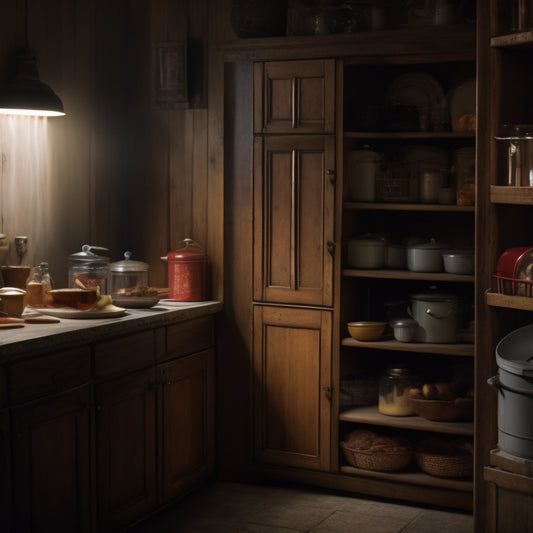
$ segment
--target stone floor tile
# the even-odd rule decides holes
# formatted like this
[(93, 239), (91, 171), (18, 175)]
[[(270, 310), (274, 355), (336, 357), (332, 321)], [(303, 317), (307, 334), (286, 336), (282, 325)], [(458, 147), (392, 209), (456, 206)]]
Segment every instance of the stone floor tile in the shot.
[(310, 532), (314, 533), (398, 533), (403, 532), (407, 522), (377, 513), (336, 511)]
[(438, 530), (438, 533), (473, 533), (473, 518), (471, 514), (465, 513), (452, 513), (444, 511), (430, 510), (422, 510), (419, 514), (405, 529), (402, 533), (434, 533)]
[(294, 505), (292, 503), (283, 505), (269, 505), (262, 511), (253, 514), (247, 521), (254, 523), (304, 531), (308, 531), (315, 527), (327, 518), (333, 511), (325, 508), (308, 505)]

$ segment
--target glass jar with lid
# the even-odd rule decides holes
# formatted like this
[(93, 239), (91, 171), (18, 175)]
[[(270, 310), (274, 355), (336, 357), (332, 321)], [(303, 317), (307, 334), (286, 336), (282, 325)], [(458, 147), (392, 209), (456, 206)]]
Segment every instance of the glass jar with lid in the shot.
[(105, 252), (110, 251), (106, 248), (84, 244), (80, 252), (77, 252), (70, 255), (68, 260), (69, 266), (69, 287), (75, 287), (87, 289), (98, 287), (101, 294), (106, 294), (107, 288), (107, 281), (109, 270), (109, 258), (105, 256), (99, 255), (94, 252)]
[(408, 416), (414, 413), (411, 408), (409, 397), (410, 389), (416, 385), (417, 379), (410, 369), (404, 366), (399, 365), (388, 368), (385, 375), (381, 377), (379, 384), (379, 392), (378, 411), (383, 414), (393, 416)]
[(125, 307), (149, 307), (155, 304), (159, 299), (158, 292), (155, 288), (149, 287), (149, 272), (150, 268), (149, 264), (141, 261), (132, 260), (132, 251), (125, 251), (123, 260), (109, 264), (109, 290), (114, 302), (118, 305)]

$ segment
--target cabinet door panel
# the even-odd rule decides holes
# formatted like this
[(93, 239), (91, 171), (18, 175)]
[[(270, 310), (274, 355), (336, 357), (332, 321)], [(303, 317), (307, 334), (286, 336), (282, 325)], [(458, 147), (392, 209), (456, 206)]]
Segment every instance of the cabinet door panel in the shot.
[(97, 481), (100, 528), (105, 531), (114, 530), (139, 518), (156, 506), (156, 487), (155, 448), (156, 437), (155, 414), (155, 370), (151, 368), (95, 386), (95, 395), (97, 407), (96, 419)]
[(206, 351), (158, 366), (162, 382), (161, 393), (161, 419), (160, 423), (161, 433), (161, 481), (163, 502), (166, 502), (198, 484), (213, 471), (214, 451), (214, 350)]
[(333, 257), (328, 251), (327, 243), (334, 238), (333, 210), (334, 200), (334, 185), (327, 175), (329, 170), (334, 170), (334, 138), (320, 136), (256, 138), (255, 145), (254, 225), (255, 229), (254, 250), (254, 298), (258, 301), (263, 301), (331, 306), (332, 302)]
[(330, 364), (331, 344), (331, 313), (327, 311), (256, 306), (254, 310), (254, 383), (255, 443), (256, 459), (270, 463), (325, 470), (329, 469), (330, 437), (330, 404), (328, 396), (331, 374)]
[(14, 483), (13, 504), (13, 531), (53, 532), (90, 531), (90, 466), (89, 443), (89, 414), (90, 394), (87, 386), (73, 392), (13, 410), (13, 477)]
[(256, 63), (254, 67), (254, 88), (255, 100), (254, 133), (334, 133), (334, 109), (335, 96), (334, 92), (335, 68), (335, 60), (305, 60), (297, 61)]

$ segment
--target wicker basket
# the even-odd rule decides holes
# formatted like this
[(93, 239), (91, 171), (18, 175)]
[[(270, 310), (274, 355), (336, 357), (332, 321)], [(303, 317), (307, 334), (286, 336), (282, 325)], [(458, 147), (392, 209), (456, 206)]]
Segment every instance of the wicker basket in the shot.
[(413, 398), (411, 396), (410, 401), (412, 409), (417, 415), (432, 421), (468, 421), (473, 419), (474, 402), (473, 398), (458, 398), (455, 400), (432, 400)]
[(341, 441), (340, 445), (345, 457), (349, 464), (358, 468), (376, 471), (400, 471), (405, 469), (411, 461), (413, 456), (412, 450), (392, 451), (367, 451), (355, 450), (351, 448), (345, 443)]
[(413, 455), (419, 467), (426, 473), (438, 477), (461, 478), (470, 478), (473, 474), (473, 455), (471, 445), (465, 441), (460, 440), (448, 441), (438, 441), (434, 438), (429, 438), (419, 442)]

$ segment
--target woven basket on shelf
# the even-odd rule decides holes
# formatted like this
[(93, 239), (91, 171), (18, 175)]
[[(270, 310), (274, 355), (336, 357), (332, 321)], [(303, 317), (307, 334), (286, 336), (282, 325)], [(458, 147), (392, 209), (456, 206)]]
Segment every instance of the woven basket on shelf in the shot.
[(420, 452), (416, 452), (415, 457), (417, 463), (422, 470), (427, 473), (439, 477), (466, 478), (473, 476), (473, 460), (472, 455), (467, 454), (463, 454), (455, 456), (446, 456)]
[(460, 439), (456, 439), (451, 441), (442, 440), (438, 441), (433, 438), (428, 438), (418, 443), (414, 453), (415, 460), (420, 468), (427, 473), (439, 477), (462, 478), (468, 478), (473, 476), (473, 456), (471, 444)]
[(420, 399), (411, 397), (410, 402), (412, 410), (418, 415), (429, 420), (436, 421), (467, 421), (473, 419), (474, 407), (474, 402), (473, 398), (457, 398), (454, 400), (436, 400)]
[(348, 463), (355, 467), (369, 470), (380, 471), (399, 471), (403, 470), (408, 466), (412, 459), (413, 454), (411, 450), (391, 451), (365, 451), (355, 450), (351, 448), (345, 443), (341, 441), (340, 446)]

